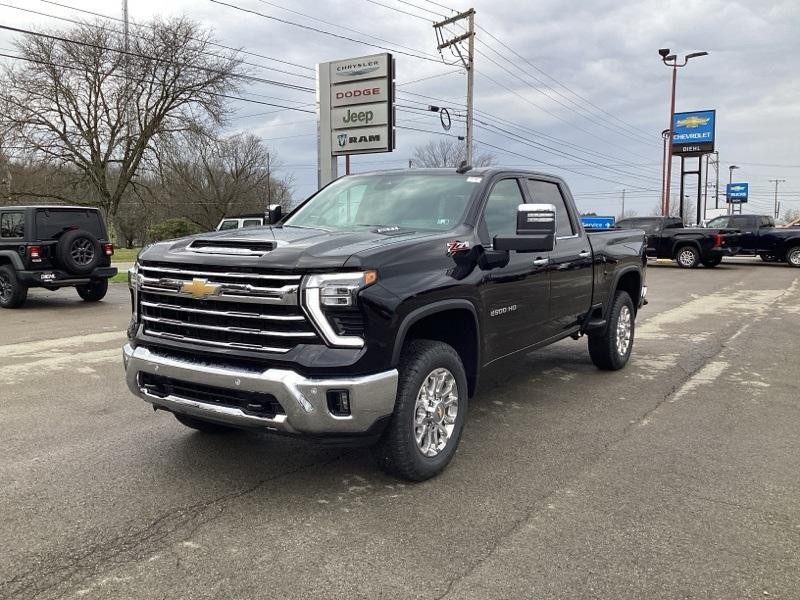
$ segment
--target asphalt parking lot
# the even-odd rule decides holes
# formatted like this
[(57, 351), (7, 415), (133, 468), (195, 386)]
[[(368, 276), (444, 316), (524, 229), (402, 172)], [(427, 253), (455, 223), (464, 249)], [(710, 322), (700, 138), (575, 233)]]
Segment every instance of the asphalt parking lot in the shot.
[(129, 314), (127, 288), (115, 285), (102, 305), (83, 304), (73, 291), (32, 291), (25, 309), (0, 312), (0, 540), (0, 599), (399, 598), (798, 598), (800, 594), (800, 377), (800, 270), (747, 259), (726, 262), (718, 269), (681, 270), (671, 264), (652, 264), (648, 274), (650, 304), (639, 314), (633, 360), (623, 372), (607, 373), (593, 369), (584, 341), (569, 340), (510, 362), (482, 381), (457, 458), (442, 476), (418, 485), (403, 485), (377, 471), (365, 451), (325, 447), (248, 432), (212, 438), (192, 431), (127, 393), (120, 351)]

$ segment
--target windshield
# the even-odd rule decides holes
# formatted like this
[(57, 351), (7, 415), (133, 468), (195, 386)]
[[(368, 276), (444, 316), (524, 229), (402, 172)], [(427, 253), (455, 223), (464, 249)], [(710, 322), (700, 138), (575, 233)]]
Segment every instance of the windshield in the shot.
[(617, 222), (616, 226), (620, 228), (626, 228), (641, 229), (650, 234), (657, 232), (661, 221), (659, 218), (640, 218), (638, 219), (624, 219)]
[(376, 175), (350, 176), (340, 179), (322, 190), (287, 219), (283, 226), (317, 228), (334, 231), (381, 226), (443, 231), (454, 228), (462, 219), (479, 178), (469, 178), (463, 175), (416, 175), (404, 172)]

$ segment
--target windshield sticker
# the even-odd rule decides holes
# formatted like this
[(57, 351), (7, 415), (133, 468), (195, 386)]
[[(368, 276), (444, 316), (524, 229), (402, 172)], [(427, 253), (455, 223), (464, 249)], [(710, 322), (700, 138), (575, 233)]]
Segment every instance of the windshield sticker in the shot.
[(476, 177), (472, 176), (474, 177), (468, 177), (466, 181), (469, 183), (479, 183), (482, 181), (482, 177)]

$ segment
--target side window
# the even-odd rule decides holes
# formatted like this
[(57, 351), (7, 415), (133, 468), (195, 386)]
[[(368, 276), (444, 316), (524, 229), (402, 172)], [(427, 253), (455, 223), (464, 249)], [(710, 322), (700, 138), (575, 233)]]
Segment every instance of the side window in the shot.
[(724, 216), (722, 217), (714, 218), (706, 225), (710, 228), (729, 228), (729, 217)]
[(495, 184), (487, 200), (484, 210), (483, 218), (490, 240), (499, 235), (516, 235), (517, 207), (525, 202), (516, 179), (504, 179)]
[(238, 220), (233, 219), (231, 220), (224, 220), (219, 229), (222, 230), (227, 230), (236, 229), (240, 226)]
[(768, 217), (760, 217), (760, 221), (759, 226), (762, 227), (773, 227), (774, 223), (772, 219)]
[(6, 212), (0, 215), (0, 237), (5, 238), (20, 238), (24, 237), (24, 213), (20, 212)]
[(733, 228), (740, 229), (746, 228), (751, 226), (751, 222), (749, 217), (741, 216), (742, 217), (731, 216), (730, 219), (730, 223), (729, 227)]
[(562, 237), (570, 236), (575, 233), (570, 218), (565, 201), (556, 183), (527, 179), (528, 189), (533, 199), (533, 203), (552, 204), (556, 207), (556, 237)]
[(245, 228), (250, 227), (257, 227), (262, 225), (262, 220), (260, 219), (245, 219), (242, 226)]

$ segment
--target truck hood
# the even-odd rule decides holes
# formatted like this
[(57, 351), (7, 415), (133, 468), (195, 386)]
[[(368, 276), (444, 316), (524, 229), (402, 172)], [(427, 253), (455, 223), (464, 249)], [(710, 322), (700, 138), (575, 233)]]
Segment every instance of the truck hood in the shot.
[(248, 266), (286, 270), (331, 269), (341, 268), (354, 254), (368, 260), (369, 255), (394, 245), (402, 246), (415, 243), (422, 239), (440, 237), (442, 232), (420, 232), (415, 230), (388, 227), (339, 232), (332, 232), (320, 229), (288, 227), (254, 227), (245, 229), (205, 233), (180, 239), (156, 243), (144, 249), (139, 256), (139, 260), (201, 265), (238, 266)]

